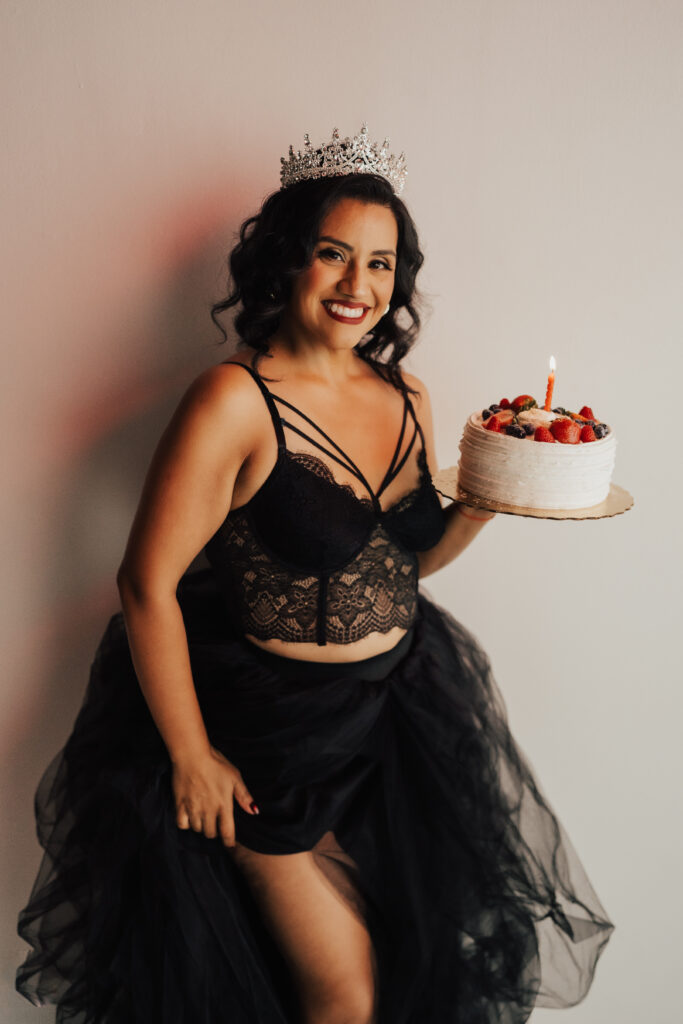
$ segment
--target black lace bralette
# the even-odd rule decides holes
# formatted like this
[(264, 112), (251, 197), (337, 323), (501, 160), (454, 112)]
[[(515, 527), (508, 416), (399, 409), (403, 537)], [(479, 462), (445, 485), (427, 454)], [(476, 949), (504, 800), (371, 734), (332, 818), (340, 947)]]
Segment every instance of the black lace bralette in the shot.
[[(443, 511), (428, 469), (422, 430), (406, 390), (400, 435), (392, 460), (376, 494), (356, 465), (322, 429), (288, 401), (270, 392), (258, 373), (245, 363), (226, 361), (248, 371), (261, 389), (271, 415), (278, 444), (277, 460), (264, 483), (246, 504), (232, 509), (204, 549), (227, 602), (232, 624), (241, 632), (263, 639), (278, 638), (288, 642), (352, 643), (373, 632), (385, 633), (397, 625), (408, 630), (417, 613), (418, 561), (416, 552), (426, 550), (438, 543), (444, 532)], [(415, 460), (419, 469), (419, 484), (385, 510), (379, 497), (407, 462), (418, 434), (421, 444)], [(350, 484), (338, 482), (326, 462), (310, 452), (290, 450), (285, 442), (285, 425), (342, 466), (362, 483), (369, 496), (359, 496)], [(288, 407), (317, 430), (338, 453), (331, 451), (280, 415), (275, 402)], [(413, 435), (403, 456), (397, 461), (406, 432), (408, 412), (414, 423)]]

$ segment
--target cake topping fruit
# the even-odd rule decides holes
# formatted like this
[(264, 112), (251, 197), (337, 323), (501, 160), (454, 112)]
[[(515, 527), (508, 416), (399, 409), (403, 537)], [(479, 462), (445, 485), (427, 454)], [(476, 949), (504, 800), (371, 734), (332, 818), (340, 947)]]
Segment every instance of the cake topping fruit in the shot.
[(606, 437), (610, 432), (609, 425), (597, 421), (591, 408), (584, 404), (579, 414), (558, 406), (550, 412), (539, 407), (532, 395), (523, 394), (518, 396), (511, 402), (506, 398), (502, 398), (499, 403), (494, 403), (481, 410), (481, 425), (488, 430), (521, 440), (535, 440), (547, 443), (578, 444), (592, 443)]
[(520, 395), (513, 400), (512, 407), (516, 413), (532, 408), (537, 407), (537, 402), (531, 395)]
[(522, 439), (526, 437), (526, 433), (524, 428), (521, 424), (513, 423), (509, 423), (505, 428), (505, 433), (512, 436)]
[(550, 430), (554, 438), (561, 443), (566, 444), (579, 444), (581, 437), (581, 427), (571, 419), (563, 418), (551, 421)]
[(485, 429), (491, 430), (497, 432), (501, 432), (506, 425), (511, 423), (513, 419), (513, 413), (508, 410), (501, 410), (488, 418), (484, 424)]
[(502, 432), (502, 426), (497, 414), (490, 416), (483, 425), (485, 429), (495, 432)]
[(550, 430), (546, 427), (541, 425), (537, 427), (534, 433), (534, 440), (541, 442), (555, 443), (555, 439)]

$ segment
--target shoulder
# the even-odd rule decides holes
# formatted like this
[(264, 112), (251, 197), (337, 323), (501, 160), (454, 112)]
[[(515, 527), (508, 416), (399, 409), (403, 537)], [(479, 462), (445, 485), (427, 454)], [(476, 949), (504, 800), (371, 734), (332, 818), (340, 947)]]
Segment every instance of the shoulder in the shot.
[(409, 395), (418, 415), (421, 409), (431, 413), (431, 406), (429, 393), (427, 388), (423, 381), (415, 375), (406, 371), (401, 368), (400, 372), (403, 380), (408, 386), (416, 391), (417, 395)]
[(248, 370), (231, 364), (220, 363), (205, 370), (190, 383), (181, 399), (169, 428), (171, 433), (189, 443), (221, 449), (228, 440), (230, 449), (239, 451), (244, 457), (251, 451), (260, 431), (269, 419), (267, 408), (258, 386)]
[(188, 410), (200, 414), (204, 413), (219, 418), (231, 418), (240, 413), (251, 414), (265, 405), (257, 383), (247, 369), (230, 363), (220, 363), (209, 368), (198, 375), (187, 388), (181, 403)]

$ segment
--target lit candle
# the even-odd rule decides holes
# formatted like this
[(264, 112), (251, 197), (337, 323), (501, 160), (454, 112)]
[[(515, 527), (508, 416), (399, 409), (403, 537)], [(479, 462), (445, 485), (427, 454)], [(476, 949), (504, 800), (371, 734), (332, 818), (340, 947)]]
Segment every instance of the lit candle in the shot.
[(554, 357), (551, 356), (550, 361), (550, 369), (547, 386), (544, 408), (545, 411), (550, 411), (554, 386), (556, 362)]

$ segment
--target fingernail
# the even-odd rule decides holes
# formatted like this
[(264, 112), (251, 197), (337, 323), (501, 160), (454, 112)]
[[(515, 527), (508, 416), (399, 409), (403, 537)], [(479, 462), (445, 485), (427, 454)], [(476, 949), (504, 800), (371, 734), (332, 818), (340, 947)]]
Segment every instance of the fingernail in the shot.
[(254, 801), (252, 801), (250, 805), (250, 806), (252, 810), (255, 814), (259, 814), (260, 812)]

